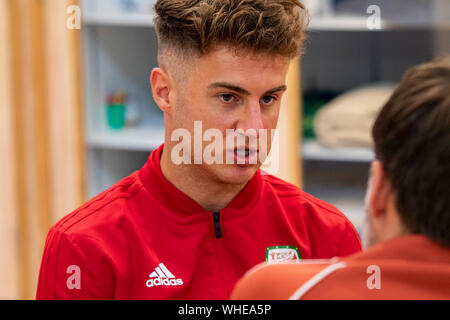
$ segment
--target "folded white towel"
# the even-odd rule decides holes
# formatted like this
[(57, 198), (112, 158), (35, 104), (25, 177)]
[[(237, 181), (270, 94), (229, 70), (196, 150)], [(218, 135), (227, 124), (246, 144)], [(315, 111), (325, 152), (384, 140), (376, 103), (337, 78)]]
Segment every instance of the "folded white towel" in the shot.
[(376, 117), (383, 106), (387, 102), (396, 85), (385, 83), (379, 83), (366, 86), (349, 91), (341, 95), (334, 99), (318, 111), (315, 121), (315, 130), (318, 142), (327, 146), (334, 147), (364, 147), (371, 148), (373, 145), (371, 134), (371, 130)]

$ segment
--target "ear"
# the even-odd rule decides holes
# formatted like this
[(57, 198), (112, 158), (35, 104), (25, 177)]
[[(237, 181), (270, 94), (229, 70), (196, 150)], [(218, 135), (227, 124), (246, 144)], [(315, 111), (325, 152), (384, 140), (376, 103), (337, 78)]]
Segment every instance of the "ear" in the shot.
[(172, 88), (172, 83), (170, 78), (167, 72), (160, 68), (155, 68), (152, 72), (150, 78), (152, 89), (153, 96), (156, 103), (159, 107), (164, 113), (171, 114), (172, 110), (172, 107), (170, 99), (170, 92)]
[(390, 183), (388, 180), (381, 162), (378, 160), (374, 160), (371, 165), (371, 192), (369, 200), (370, 213), (371, 213), (373, 219), (381, 218), (385, 216), (389, 205), (389, 199), (391, 191)]

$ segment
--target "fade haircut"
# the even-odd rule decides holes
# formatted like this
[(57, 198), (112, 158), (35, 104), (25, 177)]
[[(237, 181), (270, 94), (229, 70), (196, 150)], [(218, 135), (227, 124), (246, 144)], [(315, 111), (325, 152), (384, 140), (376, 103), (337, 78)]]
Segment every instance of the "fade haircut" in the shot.
[(158, 0), (154, 6), (155, 16), (154, 20), (158, 39), (158, 60), (161, 66), (164, 60), (173, 58), (182, 63), (189, 63), (189, 53), (199, 57), (205, 54), (216, 45), (227, 45), (233, 48), (259, 53), (277, 54), (285, 57), (294, 58), (301, 54), (308, 20), (308, 14), (303, 4), (298, 0)]
[(450, 247), (450, 56), (417, 66), (408, 71), (398, 87), (379, 115), (373, 127), (373, 136), (375, 143), (375, 151), (377, 159), (381, 162), (395, 194), (396, 206), (403, 224), (411, 233), (424, 235), (440, 244)]

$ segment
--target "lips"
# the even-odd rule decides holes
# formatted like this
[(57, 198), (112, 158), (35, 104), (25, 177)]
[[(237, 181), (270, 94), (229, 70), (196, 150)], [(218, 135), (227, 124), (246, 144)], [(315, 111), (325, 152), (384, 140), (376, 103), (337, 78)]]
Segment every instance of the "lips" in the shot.
[(232, 151), (234, 155), (234, 164), (243, 165), (252, 164), (256, 164), (257, 162), (258, 150), (256, 149), (251, 149), (248, 147), (237, 147)]
[(239, 157), (247, 157), (253, 153), (258, 151), (254, 150), (251, 150), (246, 148), (244, 149), (235, 149), (234, 153), (235, 152)]

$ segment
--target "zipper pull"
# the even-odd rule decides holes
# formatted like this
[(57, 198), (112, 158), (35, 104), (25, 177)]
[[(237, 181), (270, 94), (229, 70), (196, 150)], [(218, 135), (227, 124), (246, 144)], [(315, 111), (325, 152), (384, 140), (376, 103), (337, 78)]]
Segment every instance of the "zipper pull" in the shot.
[(213, 212), (214, 227), (215, 231), (215, 235), (217, 239), (221, 238), (222, 237), (222, 233), (220, 221), (220, 211), (218, 212)]

